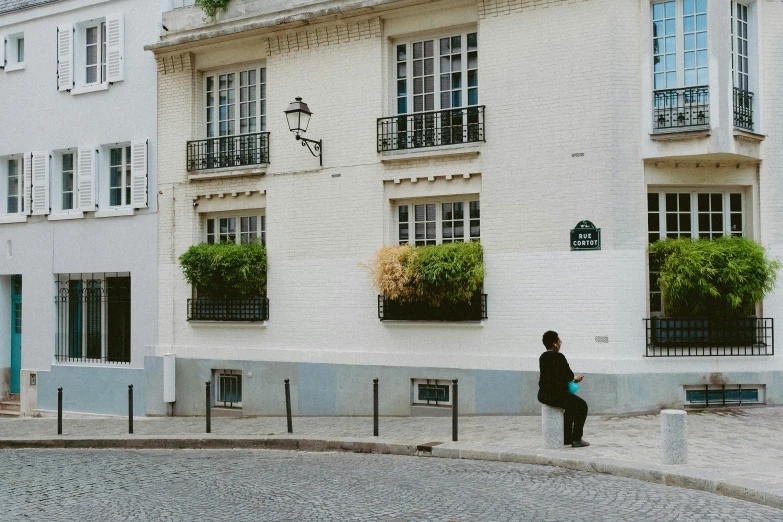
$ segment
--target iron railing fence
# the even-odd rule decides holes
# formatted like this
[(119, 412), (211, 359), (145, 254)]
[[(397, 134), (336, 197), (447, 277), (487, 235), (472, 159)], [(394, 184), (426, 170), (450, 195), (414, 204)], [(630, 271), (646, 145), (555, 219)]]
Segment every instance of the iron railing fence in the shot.
[(485, 141), (484, 122), (485, 105), (425, 112), (378, 118), (377, 123), (377, 152), (390, 151)]
[(241, 321), (252, 322), (269, 320), (269, 302), (268, 298), (257, 297), (259, 298), (231, 299), (201, 298), (187, 300), (187, 321)]
[(734, 125), (737, 128), (753, 131), (754, 122), (753, 121), (753, 93), (739, 88), (733, 88), (733, 103)]
[(187, 172), (221, 168), (269, 164), (269, 132), (256, 133), (210, 138), (187, 142)]
[(470, 301), (454, 303), (450, 302), (442, 302), (439, 306), (435, 306), (425, 301), (412, 301), (404, 302), (388, 299), (381, 295), (378, 296), (378, 316), (381, 321), (389, 320), (428, 321), (476, 321), (487, 319), (487, 294), (474, 294)]
[(709, 125), (710, 121), (709, 87), (705, 86), (659, 90), (653, 91), (653, 130), (665, 130)]
[(131, 287), (129, 275), (112, 273), (92, 273), (88, 274), (62, 274), (57, 277), (55, 302), (57, 322), (55, 349), (55, 359), (60, 362), (75, 362), (129, 364), (131, 360)]
[(653, 317), (644, 319), (646, 326), (646, 356), (651, 357), (723, 356), (767, 356), (774, 355), (774, 342), (773, 319), (750, 317), (730, 319), (699, 319), (668, 317)]

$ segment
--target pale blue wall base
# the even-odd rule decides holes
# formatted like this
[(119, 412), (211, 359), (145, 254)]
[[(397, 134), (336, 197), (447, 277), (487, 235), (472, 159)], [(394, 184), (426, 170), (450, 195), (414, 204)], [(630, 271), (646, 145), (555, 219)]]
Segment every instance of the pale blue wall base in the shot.
[(63, 387), (63, 410), (70, 412), (122, 415), (128, 415), (128, 385), (134, 385), (134, 416), (142, 416), (146, 414), (146, 373), (144, 369), (136, 369), (116, 367), (81, 366), (65, 366), (53, 365), (50, 371), (37, 371), (37, 400), (38, 408), (44, 410), (57, 410), (57, 388)]

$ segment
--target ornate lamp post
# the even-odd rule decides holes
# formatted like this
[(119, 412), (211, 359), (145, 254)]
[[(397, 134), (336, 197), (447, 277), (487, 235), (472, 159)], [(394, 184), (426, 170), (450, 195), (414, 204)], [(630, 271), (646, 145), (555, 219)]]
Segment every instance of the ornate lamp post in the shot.
[(291, 103), (285, 111), (288, 124), (289, 130), (295, 134), (295, 139), (301, 142), (302, 146), (306, 146), (313, 156), (319, 158), (320, 165), (322, 166), (322, 141), (311, 140), (302, 136), (307, 130), (312, 113), (306, 103), (302, 101), (302, 97), (296, 97), (294, 102)]

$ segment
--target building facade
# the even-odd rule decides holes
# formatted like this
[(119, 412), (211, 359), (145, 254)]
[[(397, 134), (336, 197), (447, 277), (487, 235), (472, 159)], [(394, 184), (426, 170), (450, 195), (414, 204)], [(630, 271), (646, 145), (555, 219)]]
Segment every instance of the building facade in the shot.
[(143, 356), (154, 352), (157, 334), (156, 65), (142, 45), (158, 37), (161, 8), (159, 0), (71, 1), (8, 0), (0, 3), (0, 27), (5, 53), (0, 74), (0, 214), (0, 365), (3, 369), (0, 388), (3, 400), (19, 401), (22, 414), (57, 409), (58, 388), (63, 388), (63, 408), (68, 411), (120, 414), (127, 411), (127, 389), (133, 384), (136, 396), (135, 414), (144, 414), (146, 381)]
[[(283, 413), (283, 379), (291, 379), (294, 414), (370, 414), (372, 378), (380, 378), (382, 414), (409, 415), (430, 404), (449, 406), (451, 379), (459, 378), (461, 413), (537, 413), (538, 362), (544, 330), (558, 330), (573, 370), (587, 375), (580, 392), (594, 412), (631, 412), (716, 400), (782, 404), (783, 369), (773, 354), (772, 321), (783, 312), (783, 293), (778, 289), (758, 305), (754, 340), (733, 347), (671, 344), (663, 336), (661, 299), (647, 245), (660, 237), (743, 235), (762, 243), (773, 257), (782, 255), (781, 148), (777, 143), (783, 116), (776, 82), (781, 73), (778, 33), (783, 25), (783, 4), (774, 1), (692, 0), (452, 0), (284, 1), (235, 0), (211, 21), (194, 5), (164, 12), (162, 38), (147, 47), (157, 59), (159, 105), (158, 340), (156, 357), (147, 358), (147, 413), (165, 414), (162, 353), (176, 355), (176, 414), (202, 413), (204, 381), (212, 382), (214, 406), (241, 408), (243, 414)], [(486, 272), (481, 298), (461, 321), (417, 320), (376, 294), (365, 268), (380, 247), (405, 243), (434, 244), (458, 240), (482, 242)], [(263, 240), (268, 254), (268, 301), (261, 315), (201, 314), (194, 289), (185, 281), (177, 258), (191, 246), (204, 242), (241, 241)], [(302, 97), (313, 114), (304, 137), (321, 141), (322, 166), (290, 131), (283, 112), (296, 97)], [(600, 229), (600, 249), (590, 249), (599, 231), (586, 230), (579, 245), (579, 225)]]

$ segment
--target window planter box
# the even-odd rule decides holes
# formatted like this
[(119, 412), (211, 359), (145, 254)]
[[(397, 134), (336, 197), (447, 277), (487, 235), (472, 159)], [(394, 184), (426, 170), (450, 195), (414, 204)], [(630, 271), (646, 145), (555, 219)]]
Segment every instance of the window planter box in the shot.
[(243, 321), (247, 322), (266, 321), (269, 317), (269, 298), (258, 297), (243, 299), (220, 299), (208, 298), (188, 299), (187, 316), (187, 321)]
[(388, 299), (383, 296), (378, 295), (378, 316), (381, 321), (395, 320), (410, 321), (479, 321), (487, 318), (487, 294), (475, 294), (469, 302), (453, 303), (443, 303), (437, 307), (427, 302), (421, 301), (400, 302)]
[(750, 317), (731, 319), (701, 319), (666, 317), (645, 318), (647, 334), (647, 356), (653, 357), (668, 356), (750, 355), (774, 355), (773, 332), (773, 319)]

